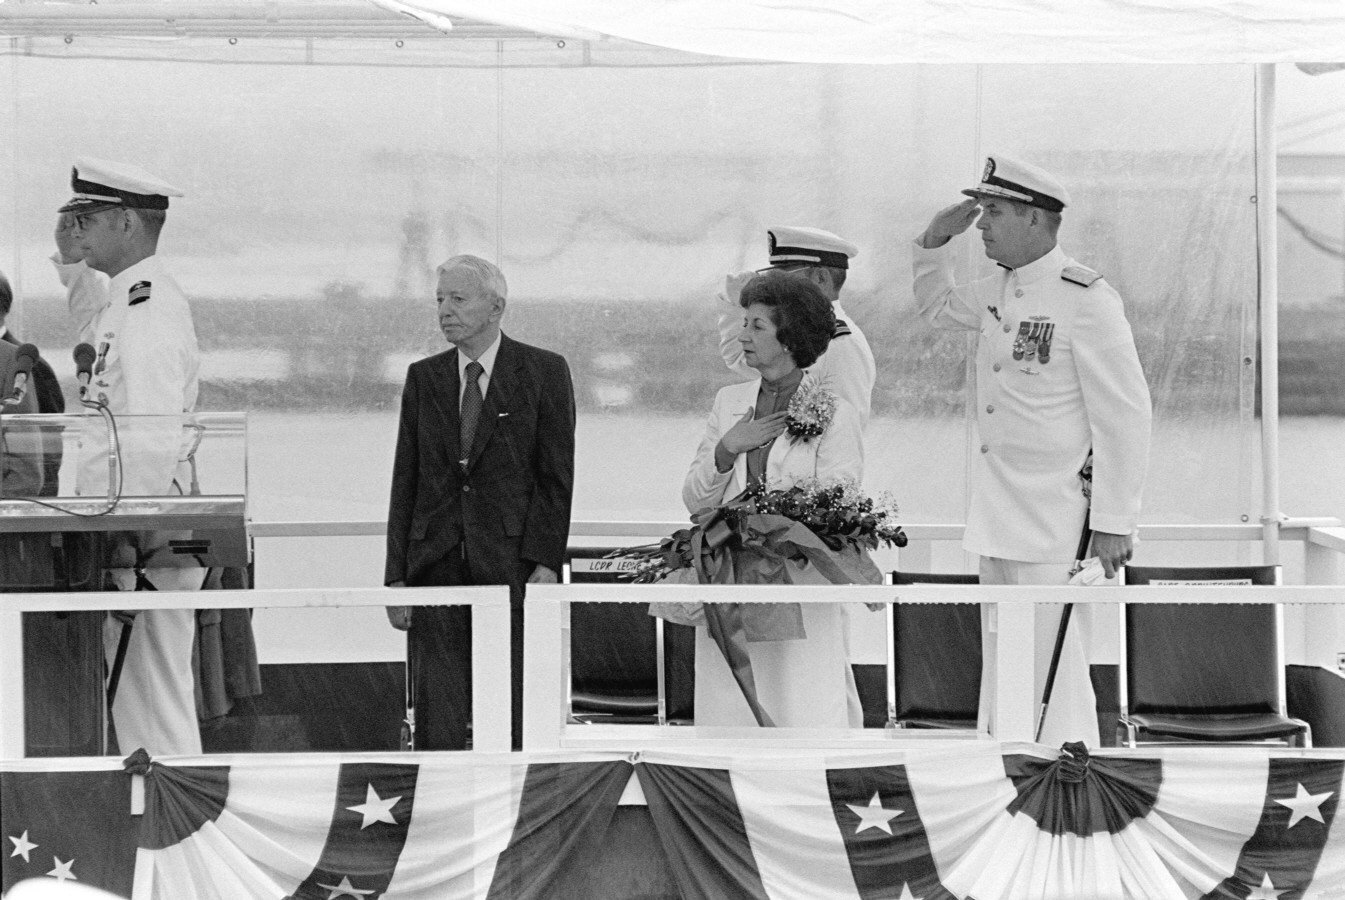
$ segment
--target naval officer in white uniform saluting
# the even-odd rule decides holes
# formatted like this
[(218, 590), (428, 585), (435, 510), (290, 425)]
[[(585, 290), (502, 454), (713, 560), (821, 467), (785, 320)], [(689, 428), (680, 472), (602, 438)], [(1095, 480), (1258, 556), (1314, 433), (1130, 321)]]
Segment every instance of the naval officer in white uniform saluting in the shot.
[[(964, 548), (981, 556), (980, 577), (984, 584), (1066, 584), (1088, 512), (1093, 548), (1109, 579), (1131, 557), (1147, 466), (1151, 424), (1150, 396), (1120, 296), (1101, 276), (1066, 255), (1055, 239), (1070, 197), (1061, 183), (1042, 169), (999, 155), (987, 159), (980, 185), (962, 192), (971, 198), (937, 212), (913, 250), (914, 292), (920, 315), (937, 326), (979, 331), (976, 361), (977, 437)], [(1099, 733), (1080, 633), (1088, 618), (1080, 615), (1064, 653), (1041, 741), (1084, 740), (1096, 747)], [(949, 240), (977, 222), (986, 255), (1001, 266), (996, 274), (965, 285), (954, 284)], [(1037, 692), (1040, 697), (1060, 615), (1060, 606), (1037, 606)], [(1082, 492), (1080, 472), (1092, 452), (1091, 502)], [(983, 677), (982, 716), (986, 713), (988, 679)]]
[[(86, 158), (76, 162), (70, 182), (75, 196), (59, 209), (54, 263), (67, 290), (72, 320), (81, 340), (94, 346), (97, 354), (89, 394), (117, 416), (175, 416), (192, 411), (197, 400), (199, 357), (197, 341), (186, 297), (156, 253), (170, 198), (184, 196), (180, 190), (135, 166)], [(127, 754), (142, 746), (152, 755), (201, 753), (191, 658), (196, 614), (192, 609), (147, 610), (136, 615), (112, 712), (120, 750)], [(133, 429), (123, 428), (121, 495), (159, 496), (183, 492), (177, 479), (182, 441), (181, 425), (170, 421)], [(135, 547), (119, 548), (121, 566), (111, 572), (121, 590), (133, 590), (147, 582), (160, 591), (200, 589), (206, 572), (192, 560), (174, 556), (166, 550), (166, 532), (142, 533)], [(107, 449), (85, 448), (76, 489), (83, 495), (107, 491)], [(122, 624), (109, 617), (105, 633), (109, 662), (115, 652)], [(137, 578), (133, 566), (143, 569), (143, 580)]]

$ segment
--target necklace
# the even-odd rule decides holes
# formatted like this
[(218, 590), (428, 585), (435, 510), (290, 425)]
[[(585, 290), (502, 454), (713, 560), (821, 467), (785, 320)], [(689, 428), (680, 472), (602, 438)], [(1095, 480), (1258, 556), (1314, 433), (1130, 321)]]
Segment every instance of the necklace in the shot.
[[(754, 416), (755, 421), (787, 408), (802, 379), (804, 371), (796, 368), (789, 373), (777, 379), (769, 380), (763, 377), (759, 391)], [(767, 460), (775, 438), (749, 451), (748, 466), (749, 480), (758, 483), (764, 483), (766, 479)]]

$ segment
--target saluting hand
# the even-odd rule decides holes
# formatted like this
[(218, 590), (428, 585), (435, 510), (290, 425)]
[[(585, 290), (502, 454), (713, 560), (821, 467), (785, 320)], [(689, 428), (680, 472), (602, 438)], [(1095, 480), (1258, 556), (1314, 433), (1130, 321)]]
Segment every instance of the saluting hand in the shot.
[(71, 264), (83, 260), (83, 252), (79, 249), (76, 239), (77, 228), (74, 213), (62, 213), (58, 215), (54, 236), (58, 254), (63, 264)]
[(724, 295), (729, 303), (734, 306), (738, 305), (741, 293), (744, 288), (758, 273), (752, 271), (726, 275), (725, 280)]
[(720, 443), (726, 451), (734, 456), (762, 446), (780, 435), (786, 428), (787, 411), (779, 411), (753, 421), (754, 408), (749, 408), (740, 420), (721, 437)]
[(966, 231), (978, 217), (980, 209), (977, 199), (969, 197), (961, 202), (945, 208), (936, 213), (920, 240), (921, 246), (927, 249), (937, 248), (947, 243), (950, 238)]

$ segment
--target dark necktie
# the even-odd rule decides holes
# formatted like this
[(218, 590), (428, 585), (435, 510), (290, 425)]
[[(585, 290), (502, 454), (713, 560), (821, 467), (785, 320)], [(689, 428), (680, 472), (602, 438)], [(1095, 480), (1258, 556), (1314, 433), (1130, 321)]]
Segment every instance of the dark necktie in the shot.
[(461, 462), (465, 466), (471, 455), (472, 444), (483, 403), (479, 380), (485, 369), (478, 361), (472, 361), (467, 366), (465, 372), (466, 381), (462, 397), (460, 415), (460, 448)]

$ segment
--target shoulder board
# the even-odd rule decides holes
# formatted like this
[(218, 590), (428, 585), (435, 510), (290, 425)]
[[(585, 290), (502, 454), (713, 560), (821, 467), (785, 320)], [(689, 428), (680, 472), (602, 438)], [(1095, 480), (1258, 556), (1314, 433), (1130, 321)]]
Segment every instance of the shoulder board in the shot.
[(129, 300), (128, 305), (133, 306), (148, 301), (151, 296), (151, 281), (139, 281), (131, 286), (129, 290)]
[(847, 323), (841, 319), (837, 319), (834, 325), (832, 337), (835, 338), (850, 335), (852, 332)]
[(1062, 279), (1087, 288), (1102, 278), (1100, 274), (1086, 267), (1077, 264), (1065, 267), (1060, 274)]

